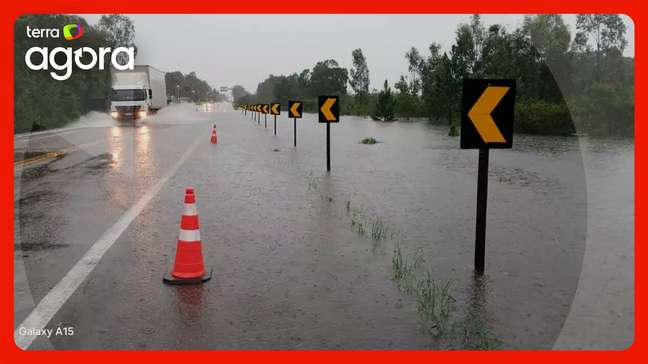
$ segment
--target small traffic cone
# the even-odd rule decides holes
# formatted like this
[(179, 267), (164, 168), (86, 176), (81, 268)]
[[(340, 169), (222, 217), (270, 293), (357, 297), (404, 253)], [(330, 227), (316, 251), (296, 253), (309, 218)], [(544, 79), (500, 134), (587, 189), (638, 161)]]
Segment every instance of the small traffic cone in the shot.
[(178, 237), (175, 260), (172, 270), (164, 276), (163, 282), (167, 284), (177, 285), (184, 284), (196, 284), (205, 282), (211, 279), (211, 269), (206, 273), (202, 253), (202, 246), (199, 229), (199, 220), (195, 204), (196, 201), (193, 188), (190, 187), (186, 189), (184, 211), (181, 219), (179, 237)]
[(216, 125), (213, 125), (213, 128), (211, 134), (211, 143), (213, 144), (217, 144), (217, 138)]

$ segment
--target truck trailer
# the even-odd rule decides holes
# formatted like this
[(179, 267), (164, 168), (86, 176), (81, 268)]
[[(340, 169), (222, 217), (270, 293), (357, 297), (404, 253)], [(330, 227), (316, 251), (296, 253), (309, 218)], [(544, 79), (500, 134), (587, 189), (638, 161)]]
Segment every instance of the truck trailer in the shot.
[(118, 70), (114, 68), (111, 69), (111, 94), (110, 111), (113, 118), (119, 120), (131, 119), (132, 120), (145, 118), (149, 115), (156, 112), (167, 105), (167, 101), (165, 77), (165, 73), (149, 65), (136, 65), (133, 70)]

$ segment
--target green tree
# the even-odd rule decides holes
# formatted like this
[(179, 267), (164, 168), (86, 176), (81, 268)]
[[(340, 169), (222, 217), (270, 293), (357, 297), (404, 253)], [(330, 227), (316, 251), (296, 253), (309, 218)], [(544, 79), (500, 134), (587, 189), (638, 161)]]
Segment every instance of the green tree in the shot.
[(600, 81), (602, 73), (602, 59), (604, 55), (612, 55), (618, 57), (622, 54), (627, 44), (625, 37), (626, 29), (621, 17), (617, 14), (579, 14), (577, 17), (577, 22), (576, 26), (578, 30), (575, 42), (575, 49), (584, 53), (594, 53), (595, 59), (594, 73), (596, 81)]
[(539, 60), (542, 82), (548, 87), (543, 87), (539, 85), (542, 90), (540, 92), (544, 93), (554, 100), (559, 100), (563, 97), (561, 91), (556, 86), (556, 81), (559, 81), (562, 88), (568, 94), (571, 90), (570, 76), (571, 72), (571, 64), (569, 50), (571, 39), (571, 35), (560, 14), (542, 14), (533, 16), (525, 16), (522, 30), (524, 34), (535, 48)]
[(369, 76), (369, 71), (366, 60), (360, 48), (359, 48), (352, 51), (352, 58), (353, 68), (350, 69), (350, 76), (349, 83), (355, 94), (354, 94), (350, 109), (349, 111), (353, 114), (360, 115), (366, 115), (368, 111), (368, 98), (370, 81)]
[(167, 72), (165, 75), (166, 91), (167, 95), (175, 97), (175, 98), (184, 96), (184, 91), (182, 87), (184, 80), (184, 75), (179, 71), (175, 71), (173, 72)]
[(403, 118), (408, 119), (412, 117), (417, 115), (418, 109), (417, 95), (413, 94), (413, 89), (412, 91), (411, 86), (407, 81), (404, 75), (401, 75), (399, 81), (394, 85), (398, 92), (396, 99), (396, 106), (397, 114)]
[(486, 31), (482, 22), (480, 14), (473, 14), (471, 18), (470, 27), (473, 40), (473, 44), (474, 62), (472, 69), (472, 73), (474, 77), (481, 77), (483, 74), (483, 66), (481, 62), (484, 43), (486, 35)]
[(231, 91), (234, 104), (237, 104), (240, 99), (245, 96), (249, 94), (249, 93), (243, 86), (239, 85), (234, 85), (236, 86), (233, 86)]
[(513, 58), (513, 50), (514, 44), (509, 34), (507, 34), (506, 29), (498, 25), (492, 25), (487, 32), (483, 44), (481, 58), (482, 74), (488, 78), (517, 78), (518, 74), (515, 71), (515, 58)]
[(410, 86), (409, 88), (413, 94), (417, 95), (421, 89), (421, 82), (424, 72), (426, 65), (425, 61), (416, 47), (411, 47), (407, 53), (406, 51), (405, 57), (408, 61), (408, 70), (410, 73)]
[(391, 121), (395, 120), (395, 115), (396, 111), (395, 109), (396, 103), (390, 87), (387, 80), (384, 80), (383, 90), (378, 93), (377, 100), (373, 117), (374, 120)]
[[(135, 55), (137, 55), (137, 48), (134, 42), (135, 32), (134, 24), (131, 19), (124, 15), (118, 14), (111, 14), (107, 15), (102, 15), (96, 27), (98, 31), (102, 32), (105, 38), (106, 46), (113, 48), (120, 47), (133, 47), (135, 50)], [(128, 61), (125, 54), (120, 53), (117, 60), (120, 64), (124, 64)]]
[(332, 59), (328, 59), (317, 63), (314, 67), (310, 75), (310, 96), (327, 95), (346, 95), (346, 87), (348, 80), (348, 71), (344, 68), (340, 67), (336, 61)]
[(367, 65), (366, 60), (360, 48), (353, 50), (352, 54), (353, 60), (353, 67), (350, 71), (351, 78), (349, 82), (352, 88), (356, 95), (362, 98), (366, 97), (369, 91), (369, 86), (370, 82), (369, 77), (369, 70)]
[(108, 15), (102, 15), (97, 24), (97, 30), (103, 32), (105, 36), (106, 45), (113, 48), (118, 47), (134, 47), (135, 27), (131, 19), (126, 16), (118, 14), (112, 14)]
[(213, 88), (205, 81), (197, 77), (196, 72), (191, 72), (186, 75), (179, 71), (172, 72), (167, 72), (165, 76), (167, 95), (172, 96), (170, 95), (190, 98), (194, 102), (217, 101), (221, 101), (226, 97)]
[(461, 89), (464, 78), (471, 77), (473, 68), (476, 62), (475, 46), (472, 31), (469, 25), (461, 24), (456, 31), (455, 43), (451, 48), (450, 55), (444, 54), (440, 62), (435, 69), (435, 94), (441, 93), (445, 95), (445, 107), (447, 114), (448, 124), (451, 126), (456, 123), (456, 118), (459, 112)]

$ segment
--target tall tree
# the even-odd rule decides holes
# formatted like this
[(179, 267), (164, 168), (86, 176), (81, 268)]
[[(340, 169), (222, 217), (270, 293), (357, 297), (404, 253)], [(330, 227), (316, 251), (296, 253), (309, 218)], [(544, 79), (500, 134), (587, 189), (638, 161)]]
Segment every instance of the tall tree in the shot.
[(111, 14), (107, 15), (102, 15), (98, 22), (97, 27), (99, 30), (105, 32), (106, 40), (108, 44), (107, 45), (111, 47), (129, 47), (134, 46), (135, 27), (131, 19), (126, 16), (119, 14)]
[(572, 88), (570, 81), (571, 65), (569, 50), (571, 39), (571, 35), (563, 20), (562, 16), (558, 14), (541, 14), (533, 16), (525, 16), (522, 28), (523, 33), (534, 47), (539, 58), (542, 81), (545, 86), (543, 92), (546, 92), (552, 99), (560, 99), (562, 96), (561, 91), (554, 87), (557, 81), (565, 92), (569, 93)]
[(566, 54), (569, 48), (571, 35), (560, 14), (540, 14), (532, 16), (526, 15), (524, 19), (522, 28), (529, 38), (531, 42), (541, 56), (546, 59), (556, 54)]
[(465, 24), (460, 24), (456, 31), (455, 44), (451, 46), (450, 56), (445, 54), (440, 65), (437, 69), (437, 82), (440, 88), (439, 90), (445, 94), (447, 99), (447, 107), (448, 122), (451, 126), (455, 121), (455, 115), (458, 115), (462, 80), (472, 76), (472, 71), (476, 61), (474, 40), (470, 26)]
[(409, 80), (410, 78), (410, 89), (413, 94), (417, 95), (421, 88), (421, 81), (425, 66), (425, 61), (419, 52), (417, 48), (411, 47), (409, 51), (405, 53), (405, 57), (408, 61), (408, 70), (410, 73)]
[(350, 78), (349, 82), (352, 88), (356, 95), (363, 99), (366, 97), (369, 91), (369, 86), (370, 82), (369, 75), (369, 71), (366, 60), (360, 48), (359, 48), (352, 51), (353, 63), (353, 68), (351, 68), (350, 73), (351, 78)]
[(603, 55), (615, 55), (620, 58), (627, 44), (627, 40), (625, 39), (626, 29), (621, 17), (617, 14), (579, 14), (577, 17), (577, 22), (576, 26), (578, 30), (575, 41), (575, 48), (582, 52), (594, 52), (595, 64), (594, 72), (596, 81), (601, 81), (602, 67), (601, 62)]
[[(108, 15), (102, 15), (96, 27), (99, 31), (103, 32), (108, 46), (112, 48), (121, 47), (135, 47), (135, 55), (137, 55), (137, 48), (134, 42), (135, 32), (134, 24), (131, 19), (124, 15), (118, 14), (110, 14)], [(118, 60), (120, 64), (126, 63), (125, 54), (121, 53)]]
[(470, 28), (473, 40), (474, 54), (474, 63), (472, 67), (472, 73), (474, 77), (481, 77), (483, 74), (483, 66), (481, 61), (482, 57), (482, 51), (486, 34), (485, 29), (481, 21), (481, 16), (478, 14), (473, 14), (471, 18)]

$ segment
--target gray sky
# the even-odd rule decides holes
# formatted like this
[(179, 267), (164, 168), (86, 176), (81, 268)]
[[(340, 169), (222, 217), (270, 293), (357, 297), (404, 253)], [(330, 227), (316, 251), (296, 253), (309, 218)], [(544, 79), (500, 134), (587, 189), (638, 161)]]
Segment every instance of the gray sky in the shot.
[[(138, 51), (137, 64), (149, 64), (165, 71), (179, 70), (184, 73), (194, 71), (214, 87), (242, 84), (248, 91), (254, 92), (258, 83), (271, 74), (288, 74), (312, 67), (320, 60), (334, 58), (342, 67), (351, 68), (351, 51), (356, 48), (362, 48), (370, 70), (371, 88), (380, 88), (386, 78), (391, 83), (397, 82), (401, 74), (407, 73), (407, 64), (403, 54), (413, 45), (425, 54), (431, 41), (440, 43), (447, 51), (454, 39), (454, 32), (458, 24), (469, 22), (470, 15), (184, 15), (128, 15), (134, 21)], [(486, 26), (496, 23), (504, 25), (510, 31), (522, 23), (523, 15), (483, 15), (482, 19)], [(626, 55), (634, 57), (634, 26), (630, 18), (622, 16), (628, 28)], [(564, 19), (573, 35), (575, 31), (575, 15), (565, 15)], [(99, 15), (82, 15), (92, 24), (97, 22)]]

